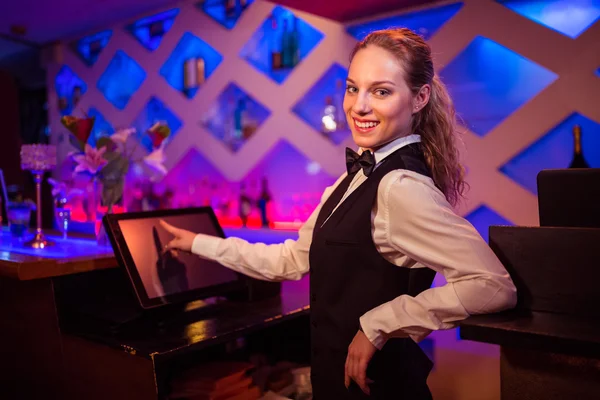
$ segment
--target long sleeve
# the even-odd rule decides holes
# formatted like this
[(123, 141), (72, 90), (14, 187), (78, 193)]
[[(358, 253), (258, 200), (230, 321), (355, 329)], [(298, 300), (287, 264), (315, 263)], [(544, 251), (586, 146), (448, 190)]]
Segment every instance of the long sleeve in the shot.
[(299, 230), (297, 240), (287, 240), (283, 243), (268, 245), (261, 243), (250, 243), (242, 239), (233, 237), (225, 239), (197, 233), (192, 246), (192, 253), (205, 258), (216, 261), (229, 268), (257, 279), (274, 281), (289, 280), (299, 280), (309, 269), (309, 253), (313, 231), (321, 206), (344, 176), (342, 176), (335, 184), (325, 190), (321, 198), (321, 202), (315, 209), (308, 219)]
[(373, 215), (373, 239), (381, 254), (396, 265), (415, 268), (426, 266), (444, 275), (448, 284), (426, 290), (417, 296), (402, 295), (367, 312), (360, 319), (361, 326), (367, 337), (376, 347), (381, 348), (389, 337), (410, 337), (417, 342), (423, 339), (433, 330), (454, 328), (458, 322), (473, 314), (497, 312), (514, 307), (516, 303), (516, 289), (508, 273), (484, 240), (467, 220), (455, 214), (441, 192), (435, 187), (430, 179), (408, 171), (399, 170), (389, 174), (380, 182), (377, 202)]

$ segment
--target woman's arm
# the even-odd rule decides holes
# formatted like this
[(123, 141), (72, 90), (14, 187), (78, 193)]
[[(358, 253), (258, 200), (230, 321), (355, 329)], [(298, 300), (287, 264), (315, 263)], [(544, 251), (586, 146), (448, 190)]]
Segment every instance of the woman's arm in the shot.
[(431, 181), (408, 171), (395, 171), (384, 178), (379, 189), (374, 225), (379, 233), (374, 235), (375, 243), (382, 239), (387, 247), (444, 275), (448, 284), (426, 290), (415, 297), (403, 295), (364, 314), (359, 321), (368, 339), (380, 349), (389, 337), (410, 337), (419, 342), (433, 330), (454, 328), (459, 321), (471, 315), (497, 312), (514, 307), (516, 303), (516, 289), (508, 273), (487, 244), (469, 222), (455, 213), (440, 191), (436, 189)]
[(196, 234), (163, 224), (163, 226), (176, 237), (168, 244), (168, 248), (180, 249), (191, 252), (201, 257), (215, 261), (233, 270), (258, 279), (274, 281), (289, 280), (299, 280), (309, 269), (309, 252), (312, 240), (313, 229), (322, 205), (328, 198), (334, 189), (345, 176), (345, 174), (331, 186), (326, 189), (321, 198), (321, 202), (300, 229), (298, 240), (287, 240), (283, 243), (268, 245), (261, 243), (253, 244), (239, 238), (231, 237), (226, 239), (203, 234)]

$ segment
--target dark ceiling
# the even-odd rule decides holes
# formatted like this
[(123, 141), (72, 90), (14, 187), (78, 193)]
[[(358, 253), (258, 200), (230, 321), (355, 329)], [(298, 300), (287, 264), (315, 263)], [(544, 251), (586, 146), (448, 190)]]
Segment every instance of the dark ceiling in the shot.
[(340, 22), (346, 22), (357, 19), (361, 19), (392, 11), (412, 8), (432, 3), (439, 2), (439, 0), (272, 0), (276, 3), (330, 19)]

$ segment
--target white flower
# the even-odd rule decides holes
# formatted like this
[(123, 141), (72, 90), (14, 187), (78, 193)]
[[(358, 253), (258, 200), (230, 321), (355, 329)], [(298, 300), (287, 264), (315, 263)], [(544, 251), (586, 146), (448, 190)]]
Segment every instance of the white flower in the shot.
[(166, 162), (166, 157), (164, 153), (164, 146), (162, 145), (143, 158), (143, 162), (147, 165), (152, 169), (164, 175), (168, 172), (164, 164), (165, 160)]
[(110, 137), (111, 140), (116, 143), (126, 143), (130, 135), (136, 132), (136, 128), (127, 128), (125, 129), (121, 129), (117, 131), (113, 134)]

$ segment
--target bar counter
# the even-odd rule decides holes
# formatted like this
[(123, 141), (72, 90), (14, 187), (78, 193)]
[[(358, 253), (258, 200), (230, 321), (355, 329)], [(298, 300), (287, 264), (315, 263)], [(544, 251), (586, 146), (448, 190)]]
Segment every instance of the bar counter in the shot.
[(0, 276), (16, 279), (21, 281), (55, 277), (96, 270), (116, 267), (117, 263), (111, 247), (100, 246), (93, 240), (81, 235), (75, 238), (64, 239), (51, 233), (47, 235), (51, 240), (56, 241), (54, 245), (44, 249), (36, 249), (28, 248), (11, 237), (7, 228), (3, 227), (0, 233)]
[[(0, 238), (0, 316), (4, 324), (0, 332), (3, 361), (0, 368), (3, 384), (2, 393), (6, 398), (115, 399), (164, 399), (168, 396), (170, 376), (191, 363), (214, 359), (242, 357), (245, 350), (264, 351), (275, 358), (291, 356), (300, 360), (309, 355), (308, 338), (308, 277), (298, 282), (284, 282), (280, 296), (252, 301), (209, 301), (196, 311), (181, 314), (181, 318), (170, 318), (171, 314), (200, 301), (172, 307), (137, 318), (129, 281), (118, 266), (111, 247), (98, 246), (94, 240), (83, 237), (64, 239), (50, 234), (56, 245), (43, 249), (28, 249), (11, 240), (8, 230), (4, 229)], [(252, 232), (228, 231), (228, 235), (245, 236), (248, 241), (279, 242), (294, 236), (293, 232), (264, 232), (252, 230)], [(132, 309), (133, 313), (125, 316), (133, 321), (117, 331), (98, 323), (98, 318), (88, 319), (84, 309), (101, 316), (117, 311), (108, 317), (118, 317)], [(232, 343), (248, 343), (242, 348), (232, 351)], [(113, 310), (102, 310), (97, 305), (112, 304)]]

